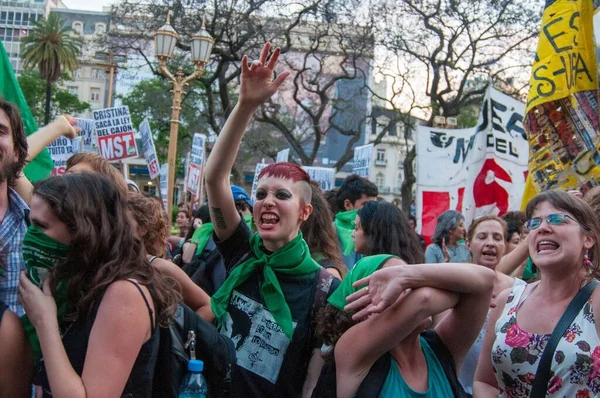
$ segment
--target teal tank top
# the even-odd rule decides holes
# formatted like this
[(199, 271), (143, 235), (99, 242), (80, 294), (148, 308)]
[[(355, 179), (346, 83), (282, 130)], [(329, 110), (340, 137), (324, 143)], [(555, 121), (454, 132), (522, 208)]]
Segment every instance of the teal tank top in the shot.
[(392, 362), (383, 386), (379, 394), (379, 398), (385, 398), (424, 397), (452, 397), (453, 393), (450, 384), (438, 359), (433, 351), (423, 337), (420, 336), (420, 342), (428, 367), (428, 383), (429, 389), (425, 392), (416, 392), (407, 384), (403, 378), (393, 357), (391, 359)]

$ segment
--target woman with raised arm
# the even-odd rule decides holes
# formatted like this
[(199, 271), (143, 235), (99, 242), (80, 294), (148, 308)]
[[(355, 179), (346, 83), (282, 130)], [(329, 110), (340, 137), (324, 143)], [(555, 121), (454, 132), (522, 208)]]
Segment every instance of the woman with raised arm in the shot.
[(272, 96), (288, 75), (286, 71), (273, 80), (273, 74), (280, 51), (279, 47), (268, 57), (271, 48), (268, 42), (261, 51), (260, 58), (249, 65), (247, 56), (243, 56), (239, 100), (218, 137), (206, 165), (206, 186), (216, 242), (230, 276), (211, 299), (212, 308), (221, 333), (232, 338), (236, 345), (237, 365), (234, 371), (232, 396), (273, 397), (288, 397), (309, 396), (320, 372), (322, 364), (318, 348), (321, 344), (316, 339), (312, 330), (313, 304), (318, 287), (326, 294), (334, 278), (329, 275), (326, 280), (322, 275), (327, 274), (313, 259), (299, 229), (301, 223), (307, 220), (312, 212), (310, 178), (299, 166), (289, 163), (279, 163), (266, 167), (259, 175), (253, 211), (254, 223), (257, 233), (253, 235), (236, 209), (230, 186), (230, 175), (244, 132), (257, 108)]
[(600, 264), (600, 251), (597, 241), (600, 231), (597, 216), (590, 206), (583, 201), (567, 193), (558, 191), (546, 191), (535, 196), (528, 204), (526, 210), (528, 233), (529, 255), (540, 271), (540, 281), (527, 285), (515, 286), (502, 292), (496, 299), (497, 305), (491, 313), (475, 376), (474, 393), (476, 397), (530, 397), (536, 378), (540, 384), (537, 396), (562, 397), (587, 397), (600, 396), (600, 322), (595, 321), (600, 315), (600, 290), (592, 285), (586, 287), (594, 289), (590, 299), (583, 301), (581, 307), (573, 311), (574, 320), (565, 323), (567, 329), (558, 333), (558, 345), (548, 353), (548, 377), (542, 378), (537, 373), (541, 358), (559, 321), (572, 300), (583, 288), (598, 279)]
[(23, 242), (23, 253), (29, 273), (20, 276), (19, 295), (29, 319), (35, 328), (43, 357), (35, 383), (42, 387), (44, 397), (117, 397), (121, 396), (150, 397), (159, 341), (158, 326), (167, 324), (180, 300), (175, 281), (160, 274), (148, 261), (141, 241), (136, 237), (128, 216), (126, 198), (115, 184), (97, 173), (82, 173), (50, 178), (37, 184), (31, 203), (31, 223)]

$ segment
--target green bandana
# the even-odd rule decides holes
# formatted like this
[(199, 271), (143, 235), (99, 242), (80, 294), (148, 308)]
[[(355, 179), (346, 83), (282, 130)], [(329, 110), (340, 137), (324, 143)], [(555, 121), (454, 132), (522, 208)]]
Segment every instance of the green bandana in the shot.
[(275, 321), (281, 328), (287, 337), (291, 340), (293, 333), (293, 324), (291, 314), (277, 278), (277, 273), (292, 275), (303, 275), (318, 271), (322, 268), (312, 259), (307, 245), (299, 231), (297, 236), (284, 246), (271, 254), (265, 253), (263, 242), (257, 232), (250, 237), (250, 244), (256, 258), (252, 258), (233, 269), (224, 283), (212, 297), (211, 304), (218, 326), (220, 326), (230, 300), (233, 290), (247, 280), (250, 275), (258, 270), (262, 269), (264, 281), (260, 284), (260, 291), (266, 307), (272, 315)]
[(347, 303), (345, 298), (358, 290), (352, 286), (355, 282), (372, 274), (376, 271), (389, 259), (396, 256), (385, 254), (381, 254), (365, 257), (364, 257), (356, 263), (352, 269), (342, 281), (336, 290), (331, 295), (328, 300), (329, 303), (341, 311), (343, 311)]
[(342, 212), (336, 214), (334, 223), (337, 231), (338, 236), (342, 245), (342, 251), (345, 257), (349, 255), (354, 251), (354, 241), (352, 237), (352, 233), (354, 230), (354, 223), (358, 209)]
[(247, 214), (243, 216), (243, 218), (247, 225), (251, 232), (252, 230), (253, 232), (253, 218), (252, 214)]
[(190, 240), (193, 243), (197, 244), (196, 253), (197, 255), (201, 253), (204, 249), (208, 241), (211, 237), (213, 233), (213, 223), (204, 223), (199, 227), (195, 230)]
[[(47, 273), (55, 267), (60, 262), (65, 260), (70, 246), (57, 241), (48, 236), (40, 228), (30, 225), (23, 239), (23, 256), (30, 279), (37, 286), (42, 288), (43, 281)], [(41, 358), (41, 349), (38, 337), (35, 328), (26, 314), (21, 319), (28, 339), (31, 347), (35, 367)], [(54, 296), (57, 306), (57, 317), (60, 323), (67, 309), (68, 284), (60, 282), (56, 287)]]

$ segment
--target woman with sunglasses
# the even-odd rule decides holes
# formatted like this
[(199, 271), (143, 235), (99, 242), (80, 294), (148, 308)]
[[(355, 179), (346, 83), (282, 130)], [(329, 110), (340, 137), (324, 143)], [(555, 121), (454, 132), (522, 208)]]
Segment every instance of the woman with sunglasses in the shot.
[[(495, 301), (499, 304), (491, 313), (489, 325), (496, 325), (487, 330), (475, 377), (474, 394), (478, 397), (526, 397), (530, 395), (541, 356), (559, 320), (571, 301), (580, 290), (599, 275), (600, 259), (600, 250), (596, 241), (600, 233), (597, 216), (588, 204), (566, 192), (548, 191), (539, 194), (530, 201), (526, 210), (527, 219), (529, 255), (540, 270), (540, 281), (526, 286), (516, 286), (501, 293)], [(587, 397), (600, 395), (600, 323), (594, 321), (600, 316), (600, 290), (596, 288), (589, 301), (578, 313), (561, 338), (552, 357), (549, 380), (544, 394), (551, 397)]]

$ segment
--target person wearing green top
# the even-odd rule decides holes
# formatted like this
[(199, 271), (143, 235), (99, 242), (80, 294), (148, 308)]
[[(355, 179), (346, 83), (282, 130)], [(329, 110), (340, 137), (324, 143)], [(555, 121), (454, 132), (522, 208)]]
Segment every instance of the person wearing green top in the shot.
[(361, 257), (355, 250), (352, 235), (354, 228), (354, 223), (357, 210), (361, 208), (367, 202), (377, 200), (378, 192), (377, 186), (368, 180), (355, 174), (346, 177), (336, 196), (338, 209), (342, 210), (336, 214), (334, 223), (342, 251), (342, 258), (349, 270)]
[(302, 168), (292, 163), (276, 163), (264, 168), (258, 177), (253, 212), (253, 221), (257, 232), (253, 234), (239, 213), (230, 188), (230, 176), (244, 132), (256, 110), (273, 95), (290, 73), (282, 72), (273, 81), (273, 73), (281, 49), (275, 49), (269, 58), (271, 47), (267, 42), (260, 54), (260, 58), (249, 65), (247, 55), (241, 60), (241, 81), (239, 99), (219, 135), (206, 164), (205, 178), (215, 242), (222, 256), (229, 275), (225, 282), (214, 295), (211, 302), (219, 332), (233, 340), (237, 353), (230, 394), (234, 396), (271, 397), (295, 397), (309, 394), (319, 374), (322, 363), (318, 354), (320, 345), (313, 331), (313, 304), (317, 289), (328, 295), (334, 285), (332, 276), (322, 285), (321, 268), (313, 259), (299, 228), (312, 212), (310, 178)]

